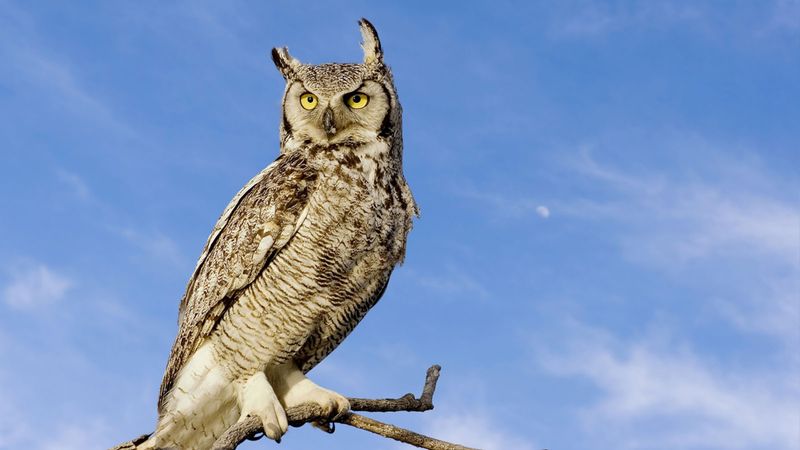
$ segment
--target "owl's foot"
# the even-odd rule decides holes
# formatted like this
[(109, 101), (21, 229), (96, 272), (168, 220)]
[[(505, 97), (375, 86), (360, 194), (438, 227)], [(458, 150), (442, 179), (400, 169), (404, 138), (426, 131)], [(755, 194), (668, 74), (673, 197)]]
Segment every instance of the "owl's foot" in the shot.
[(263, 371), (259, 372), (249, 378), (239, 391), (239, 402), (241, 413), (239, 422), (250, 416), (255, 416), (261, 420), (265, 436), (278, 442), (288, 428), (288, 423), (285, 411)]
[(321, 408), (323, 417), (333, 420), (350, 410), (350, 404), (348, 399), (337, 393), (321, 387), (317, 385), (307, 378), (305, 378), (293, 386), (292, 386), (284, 397), (284, 404), (288, 408), (306, 403), (316, 404)]
[(280, 372), (280, 381), (275, 383), (277, 393), (286, 409), (308, 403), (316, 404), (321, 408), (323, 416), (331, 420), (338, 418), (350, 409), (350, 404), (348, 399), (337, 393), (319, 386), (306, 377), (293, 363), (288, 366), (284, 366)]

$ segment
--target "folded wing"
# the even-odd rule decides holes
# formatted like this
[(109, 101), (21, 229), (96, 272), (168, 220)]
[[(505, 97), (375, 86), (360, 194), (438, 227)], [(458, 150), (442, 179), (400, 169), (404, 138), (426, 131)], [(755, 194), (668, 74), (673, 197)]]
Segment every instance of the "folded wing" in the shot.
[(301, 156), (284, 154), (252, 179), (241, 189), (226, 208), (216, 224), (203, 250), (181, 301), (179, 316), (179, 330), (170, 355), (161, 387), (159, 406), (171, 388), (180, 370), (205, 339), (211, 334), (227, 310), (236, 300), (240, 291), (248, 286), (290, 240), (304, 220), (310, 194), (316, 182), (316, 173)]

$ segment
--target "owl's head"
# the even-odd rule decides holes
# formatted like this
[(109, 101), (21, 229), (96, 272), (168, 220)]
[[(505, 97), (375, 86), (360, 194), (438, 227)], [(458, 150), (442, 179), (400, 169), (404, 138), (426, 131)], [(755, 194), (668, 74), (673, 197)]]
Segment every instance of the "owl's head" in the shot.
[(341, 143), (355, 144), (373, 142), (380, 139), (393, 141), (399, 145), (401, 129), (400, 119), (401, 113), (390, 70), (384, 63), (382, 50), (378, 35), (373, 25), (364, 18), (359, 21), (363, 42), (364, 59), (361, 64), (331, 63), (316, 65), (304, 64), (291, 56), (286, 48), (273, 48), (272, 59), (287, 83), (282, 105), (281, 142), (284, 149), (291, 143), (299, 144), (305, 142), (322, 145)]

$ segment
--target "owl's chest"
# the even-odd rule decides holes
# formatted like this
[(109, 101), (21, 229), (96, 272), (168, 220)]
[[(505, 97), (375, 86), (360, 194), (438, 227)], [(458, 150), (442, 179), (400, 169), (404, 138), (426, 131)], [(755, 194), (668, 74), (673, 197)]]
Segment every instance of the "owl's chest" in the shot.
[(311, 196), (305, 221), (299, 231), (299, 237), (312, 240), (318, 248), (336, 261), (356, 260), (367, 257), (388, 262), (395, 260), (404, 243), (397, 240), (398, 225), (402, 222), (402, 218), (391, 208), (387, 208), (386, 197), (392, 194), (365, 183), (353, 182), (352, 178), (333, 174), (321, 180), (321, 185)]

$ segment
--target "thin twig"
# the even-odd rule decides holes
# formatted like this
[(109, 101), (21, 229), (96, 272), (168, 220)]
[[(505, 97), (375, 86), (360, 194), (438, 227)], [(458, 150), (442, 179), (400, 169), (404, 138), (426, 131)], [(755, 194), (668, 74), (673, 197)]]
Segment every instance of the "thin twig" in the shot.
[(432, 450), (477, 450), (471, 448), (436, 439), (405, 429), (378, 421), (355, 413), (348, 413), (335, 422), (345, 424), (421, 448)]
[(376, 412), (396, 412), (400, 411), (419, 412), (423, 412), (433, 409), (432, 399), (440, 373), (441, 367), (436, 364), (428, 369), (425, 382), (421, 396), (417, 399), (413, 394), (409, 393), (397, 399), (372, 399), (350, 398), (351, 410), (355, 411)]

